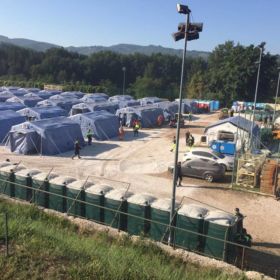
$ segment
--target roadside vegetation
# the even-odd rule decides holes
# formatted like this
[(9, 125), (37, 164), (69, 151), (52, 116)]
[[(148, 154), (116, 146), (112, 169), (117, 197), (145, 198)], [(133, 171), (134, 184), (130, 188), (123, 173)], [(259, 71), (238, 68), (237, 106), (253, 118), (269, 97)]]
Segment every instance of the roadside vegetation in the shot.
[[(246, 279), (245, 276), (229, 275), (220, 270), (200, 267), (190, 263), (184, 263), (179, 259), (169, 256), (159, 248), (153, 245), (148, 245), (141, 241), (134, 243), (127, 237), (117, 238), (110, 237), (105, 233), (95, 232), (95, 233), (83, 231), (69, 221), (43, 212), (34, 206), (16, 204), (0, 199), (0, 214), (7, 212), (9, 217), (10, 256), (5, 258), (3, 243), (0, 247), (0, 268), (2, 280), (11, 279), (105, 279), (123, 280), (128, 279), (181, 279)], [(4, 218), (0, 215), (0, 238), (3, 239)]]

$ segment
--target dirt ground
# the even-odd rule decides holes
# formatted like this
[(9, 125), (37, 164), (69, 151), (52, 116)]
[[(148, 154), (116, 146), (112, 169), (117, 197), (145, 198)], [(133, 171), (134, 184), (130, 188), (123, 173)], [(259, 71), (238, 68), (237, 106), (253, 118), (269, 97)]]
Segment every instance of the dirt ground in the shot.
[[(73, 177), (78, 179), (96, 182), (100, 181), (108, 183), (116, 188), (125, 187), (130, 183), (130, 191), (137, 193), (147, 193), (159, 198), (170, 198), (172, 191), (172, 177), (167, 171), (169, 165), (173, 164), (174, 158), (174, 153), (170, 151), (175, 130), (170, 128), (162, 128), (158, 129), (146, 129), (140, 130), (139, 137), (134, 138), (131, 130), (127, 129), (124, 142), (117, 139), (108, 141), (94, 142), (92, 146), (87, 146), (81, 150), (82, 159), (71, 159), (72, 151), (56, 156), (27, 156), (11, 154), (6, 147), (0, 146), (0, 161), (8, 158), (13, 162), (17, 162), (29, 168), (38, 169), (48, 172), (53, 168), (52, 172)], [(179, 202), (184, 196), (183, 203), (199, 203), (206, 204), (208, 208), (215, 207), (231, 212), (238, 206), (245, 216), (244, 225), (253, 238), (254, 247), (280, 255), (280, 203), (272, 198), (254, 194), (231, 190), (229, 186), (232, 176), (228, 175), (225, 183), (206, 183), (202, 180), (189, 178), (184, 178), (183, 187), (177, 188), (176, 198)], [(193, 122), (186, 124), (195, 137), (196, 141), (203, 132), (205, 126), (217, 120), (217, 114), (196, 116)], [(186, 150), (184, 139), (186, 128), (181, 130), (179, 154), (179, 160)]]

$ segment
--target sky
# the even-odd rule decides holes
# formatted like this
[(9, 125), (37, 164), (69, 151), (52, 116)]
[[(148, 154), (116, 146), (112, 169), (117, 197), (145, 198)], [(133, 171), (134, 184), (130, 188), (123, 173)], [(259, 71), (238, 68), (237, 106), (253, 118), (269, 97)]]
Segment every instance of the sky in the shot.
[[(165, 47), (178, 48), (183, 48), (183, 40), (176, 43), (170, 35), (177, 30), (178, 22), (185, 22), (185, 16), (177, 13), (176, 8), (178, 1), (174, 0), (39, 0), (0, 0), (0, 34), (12, 38), (24, 38), (52, 43), (63, 46), (83, 46), (98, 45), (107, 46), (122, 43), (145, 45), (160, 45)], [(191, 21), (196, 22), (204, 22), (204, 28), (199, 40), (188, 42), (188, 50), (212, 51), (219, 44), (229, 40), (246, 45), (252, 44), (256, 45), (263, 41), (267, 43), (266, 50), (274, 54), (280, 54), (279, 34), (280, 28), (280, 0), (181, 0), (180, 4), (187, 4), (191, 10)]]

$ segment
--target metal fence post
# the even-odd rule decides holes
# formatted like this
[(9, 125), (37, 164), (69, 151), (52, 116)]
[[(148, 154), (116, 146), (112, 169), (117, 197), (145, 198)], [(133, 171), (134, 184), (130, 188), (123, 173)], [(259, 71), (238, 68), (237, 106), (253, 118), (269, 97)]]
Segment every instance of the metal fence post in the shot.
[(241, 270), (245, 269), (244, 268), (244, 263), (245, 253), (245, 249), (246, 248), (242, 247), (242, 255), (241, 266)]
[(8, 235), (8, 215), (9, 214), (5, 213), (5, 238), (6, 252), (6, 256), (7, 258), (9, 254), (9, 250)]

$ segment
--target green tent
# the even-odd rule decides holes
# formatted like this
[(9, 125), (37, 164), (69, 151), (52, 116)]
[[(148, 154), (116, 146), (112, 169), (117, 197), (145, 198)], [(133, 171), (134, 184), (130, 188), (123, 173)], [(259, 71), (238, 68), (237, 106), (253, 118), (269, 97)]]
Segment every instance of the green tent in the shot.
[(146, 219), (150, 220), (151, 216), (151, 208), (150, 204), (156, 199), (153, 196), (144, 194), (135, 194), (128, 198), (127, 203), (128, 201), (127, 212), (127, 213), (133, 215), (133, 216), (128, 215), (127, 218), (127, 230), (129, 234), (135, 235), (148, 234), (148, 233), (150, 229), (150, 221), (144, 220)]
[(32, 181), (32, 186), (33, 190), (32, 197), (32, 202), (39, 206), (46, 208), (50, 207), (49, 206), (49, 194), (47, 193), (49, 190), (49, 180), (51, 180), (57, 177), (58, 177), (58, 175), (53, 173), (45, 173), (43, 172), (33, 176)]
[(124, 189), (114, 189), (106, 194), (105, 196), (104, 203), (105, 208), (104, 211), (104, 222), (105, 224), (121, 230), (126, 231), (127, 227), (127, 215), (125, 214), (121, 214), (116, 211), (118, 211), (126, 213), (127, 211), (127, 198), (131, 196), (132, 194), (133, 193), (128, 192)]
[[(236, 217), (234, 215), (218, 210), (212, 210), (214, 211), (209, 211), (204, 220), (204, 234), (208, 236), (205, 239), (204, 254), (219, 259), (226, 261), (230, 259), (234, 258), (236, 251), (234, 246), (227, 244), (226, 241), (234, 241), (237, 233), (236, 221)], [(212, 237), (217, 238), (218, 240), (211, 238)]]
[(66, 190), (66, 197), (67, 195), (66, 203), (66, 212), (75, 216), (84, 217), (85, 217), (85, 204), (75, 200), (85, 201), (85, 189), (92, 186), (94, 184), (93, 183), (77, 180), (67, 185)]
[(77, 181), (73, 178), (64, 176), (59, 176), (49, 181), (49, 209), (52, 209), (63, 213), (66, 212), (66, 186), (71, 183), (75, 181)]
[[(154, 201), (151, 205), (151, 221), (152, 219), (149, 235), (153, 240), (167, 242), (168, 238), (170, 234), (170, 228), (169, 226), (170, 222), (171, 200), (167, 199), (161, 199)], [(176, 213), (173, 219), (173, 225), (177, 224), (176, 223)]]
[(15, 183), (14, 185), (15, 177), (15, 172), (25, 169), (25, 167), (21, 166), (10, 165), (6, 165), (0, 169), (0, 192), (8, 196), (13, 197), (15, 196)]
[(104, 223), (104, 208), (100, 208), (105, 206), (104, 205), (104, 198), (105, 194), (112, 190), (113, 188), (109, 186), (101, 184), (97, 184), (90, 187), (85, 190), (85, 203), (86, 201), (85, 208), (85, 217), (96, 222)]
[(203, 219), (209, 210), (205, 208), (198, 205), (192, 204), (188, 205), (184, 205), (178, 210), (177, 215), (175, 235), (175, 243), (178, 247), (189, 250), (194, 251), (203, 251), (203, 237), (197, 234), (203, 234)]
[(15, 197), (22, 200), (30, 201), (32, 197), (32, 177), (40, 173), (40, 171), (39, 170), (31, 169), (24, 169), (15, 173)]

